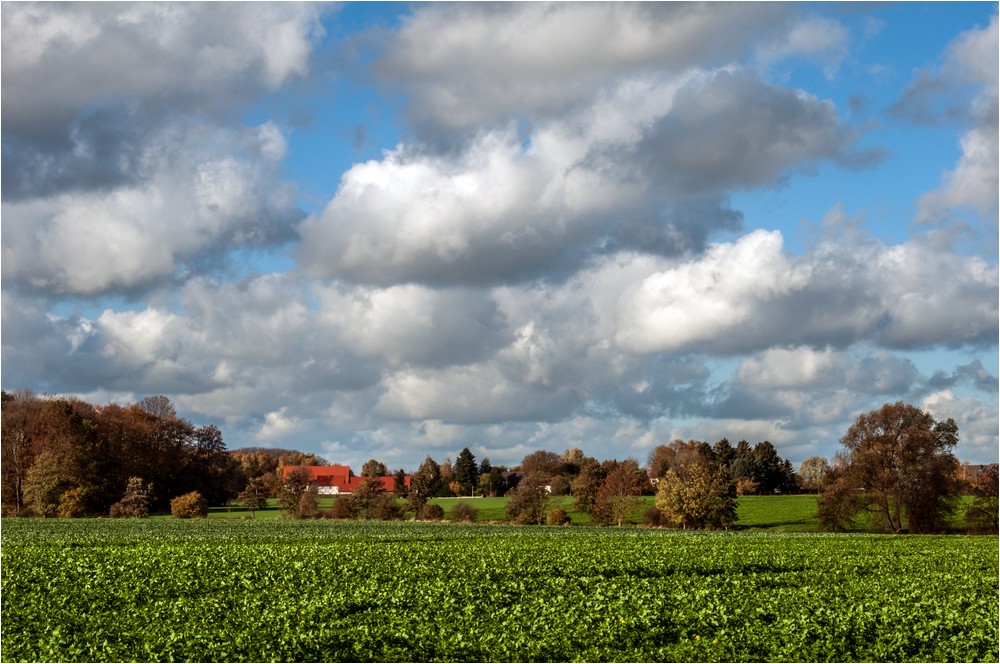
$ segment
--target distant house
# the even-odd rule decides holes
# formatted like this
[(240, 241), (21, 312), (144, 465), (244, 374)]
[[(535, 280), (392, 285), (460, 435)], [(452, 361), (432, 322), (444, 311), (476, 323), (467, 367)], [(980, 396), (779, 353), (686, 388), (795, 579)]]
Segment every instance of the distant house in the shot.
[[(333, 465), (329, 466), (283, 466), (283, 477), (287, 477), (292, 472), (297, 470), (304, 471), (308, 476), (310, 483), (316, 486), (320, 495), (334, 495), (349, 494), (360, 488), (368, 478), (361, 476), (354, 476), (349, 466), (343, 465)], [(395, 488), (395, 480), (393, 476), (387, 475), (376, 478), (387, 492), (393, 492)], [(407, 489), (410, 485), (410, 475), (405, 475), (404, 485)]]
[(967, 463), (963, 463), (960, 467), (959, 472), (959, 479), (966, 482), (975, 483), (978, 479), (980, 475), (990, 468), (998, 464), (983, 464), (975, 465)]

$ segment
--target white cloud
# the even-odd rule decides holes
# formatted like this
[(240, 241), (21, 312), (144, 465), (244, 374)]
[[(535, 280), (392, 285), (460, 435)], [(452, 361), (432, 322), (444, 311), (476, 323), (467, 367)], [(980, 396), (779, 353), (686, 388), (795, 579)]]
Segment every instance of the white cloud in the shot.
[(746, 4), (725, 6), (709, 4), (540, 3), (474, 4), (417, 7), (391, 41), (378, 67), (385, 78), (403, 85), (415, 100), (408, 111), (418, 124), (454, 130), (506, 122), (512, 116), (536, 117), (563, 112), (591, 99), (611, 80), (651, 71), (677, 73), (691, 67), (725, 63), (742, 54), (748, 42), (762, 32), (779, 31), (784, 27), (784, 7)]
[(667, 255), (700, 250), (709, 234), (717, 230), (738, 230), (742, 217), (723, 203), (729, 189), (768, 186), (785, 173), (823, 159), (845, 157), (853, 139), (840, 124), (833, 105), (797, 91), (777, 89), (750, 72), (729, 68), (712, 71), (692, 71), (678, 76), (629, 79), (570, 117), (537, 125), (526, 143), (513, 127), (481, 133), (463, 149), (437, 155), (401, 145), (379, 160), (356, 165), (343, 175), (338, 192), (322, 212), (308, 217), (300, 226), (299, 262), (311, 276), (340, 278), (382, 285), (415, 281), (431, 284), (478, 284), (520, 280), (575, 270), (582, 261), (609, 248), (632, 247)]
[[(281, 156), (276, 142), (283, 140), (271, 124), (246, 132), (222, 132), (201, 126), (175, 126), (148, 139), (134, 184), (104, 190), (67, 192), (53, 197), (3, 202), (3, 279), (53, 294), (90, 296), (148, 286), (181, 276), (182, 268), (210, 253), (240, 246), (263, 246), (289, 237), (291, 222), (298, 216), (289, 187), (276, 182), (277, 164), (265, 156)], [(263, 158), (238, 157), (242, 150), (259, 153)]]
[(638, 352), (650, 352), (676, 349), (715, 338), (739, 335), (739, 329), (755, 311), (760, 302), (778, 298), (805, 285), (809, 272), (794, 265), (783, 252), (781, 234), (775, 231), (755, 231), (734, 243), (714, 245), (700, 258), (648, 276), (624, 295), (619, 307), (617, 341), (626, 348)]
[(922, 408), (939, 420), (954, 419), (959, 429), (959, 442), (954, 452), (960, 460), (968, 460), (974, 463), (984, 463), (997, 462), (997, 433), (1000, 428), (1000, 417), (995, 403), (990, 404), (973, 397), (956, 397), (950, 389), (929, 394), (924, 400)]
[(770, 66), (784, 59), (792, 57), (802, 57), (817, 60), (824, 64), (824, 73), (828, 79), (834, 78), (843, 60), (847, 57), (850, 37), (846, 28), (836, 20), (819, 16), (811, 16), (796, 22), (790, 30), (771, 41), (757, 47), (757, 56), (766, 66)]

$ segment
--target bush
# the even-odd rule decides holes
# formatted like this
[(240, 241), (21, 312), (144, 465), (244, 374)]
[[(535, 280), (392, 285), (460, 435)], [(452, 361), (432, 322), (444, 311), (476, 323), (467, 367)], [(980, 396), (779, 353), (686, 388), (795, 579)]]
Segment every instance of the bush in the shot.
[(333, 519), (340, 519), (342, 520), (355, 518), (352, 506), (352, 502), (349, 496), (342, 496), (335, 499), (329, 512), (329, 517)]
[(656, 506), (648, 506), (643, 513), (643, 524), (652, 527), (659, 527), (663, 525), (663, 514)]
[(459, 501), (454, 506), (450, 516), (451, 520), (457, 522), (475, 522), (478, 510), (467, 503)]
[(558, 526), (567, 525), (572, 521), (564, 508), (558, 507), (549, 512), (546, 519), (546, 523), (551, 526)]
[(177, 497), (170, 501), (171, 513), (175, 518), (205, 518), (208, 514), (208, 506), (207, 501), (197, 490)]
[(438, 521), (443, 520), (445, 516), (443, 508), (439, 505), (435, 504), (426, 504), (420, 514), (420, 518), (423, 520), (432, 521)]
[(72, 518), (81, 517), (85, 515), (87, 511), (86, 503), (87, 493), (86, 489), (82, 487), (76, 487), (63, 493), (60, 497), (57, 514), (61, 518)]

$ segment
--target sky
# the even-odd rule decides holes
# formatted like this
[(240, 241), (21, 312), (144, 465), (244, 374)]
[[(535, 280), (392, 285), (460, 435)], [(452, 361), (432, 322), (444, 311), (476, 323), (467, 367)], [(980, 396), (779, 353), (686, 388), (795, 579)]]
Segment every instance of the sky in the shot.
[(831, 459), (856, 416), (900, 399), (959, 425), (958, 459), (980, 464), (998, 460), (998, 54), (997, 3), (535, 4), (16, 3), (2, 4), (2, 256), (2, 388), (72, 396), (100, 404), (166, 394), (194, 424), (219, 424), (229, 449), (256, 446), (298, 449), (357, 467), (370, 457), (412, 472), (428, 455), (441, 462), (467, 447), (480, 459), (513, 466), (531, 451), (577, 448), (600, 459), (646, 459), (651, 449), (676, 439), (769, 441), (795, 465), (816, 454)]

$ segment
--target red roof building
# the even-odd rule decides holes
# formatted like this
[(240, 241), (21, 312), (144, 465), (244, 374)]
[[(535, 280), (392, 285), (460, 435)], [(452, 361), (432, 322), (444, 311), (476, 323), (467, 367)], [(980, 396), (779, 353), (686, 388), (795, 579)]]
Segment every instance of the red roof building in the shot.
[[(310, 483), (317, 485), (319, 495), (332, 495), (349, 494), (361, 487), (367, 477), (353, 475), (349, 466), (339, 465), (329, 466), (283, 466), (283, 477), (287, 477), (292, 472), (296, 470), (304, 471), (308, 475)], [(393, 476), (388, 475), (377, 478), (387, 492), (393, 492), (395, 488), (395, 480)], [(408, 488), (410, 484), (410, 476), (406, 475), (404, 479), (404, 486)]]

